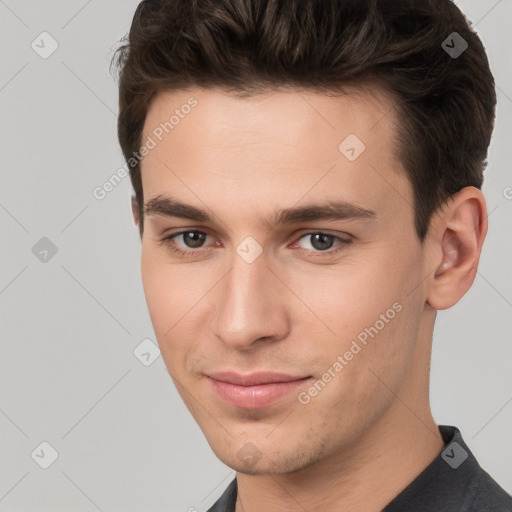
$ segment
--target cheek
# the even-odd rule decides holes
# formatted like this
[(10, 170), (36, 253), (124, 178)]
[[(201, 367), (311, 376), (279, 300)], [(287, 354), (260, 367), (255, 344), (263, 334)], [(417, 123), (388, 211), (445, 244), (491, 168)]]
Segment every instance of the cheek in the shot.
[(201, 302), (205, 297), (212, 286), (209, 282), (209, 274), (201, 272), (201, 279), (198, 278), (198, 271), (191, 266), (170, 264), (164, 260), (157, 250), (142, 247), (141, 270), (144, 292), (153, 328), (164, 359), (170, 372), (171, 366), (175, 368), (179, 367), (186, 351), (191, 348), (191, 341), (197, 334), (190, 331), (190, 326), (195, 326), (195, 330), (199, 332), (199, 327), (205, 323), (197, 320), (197, 315), (200, 310)]
[(315, 371), (322, 373), (333, 365), (339, 356), (344, 356), (348, 363), (342, 373), (354, 383), (368, 381), (369, 367), (375, 368), (375, 374), (380, 370), (386, 374), (395, 369), (399, 372), (406, 367), (412, 356), (422, 309), (420, 300), (410, 293), (418, 273), (415, 255), (403, 251), (399, 258), (395, 251), (382, 249), (363, 261), (352, 261), (339, 268), (324, 269), (313, 272), (295, 272), (293, 280), (298, 296), (304, 297), (308, 308), (314, 315), (303, 315), (301, 330), (305, 332), (315, 330), (322, 333), (321, 354), (316, 344), (302, 347), (312, 360), (318, 362)]
[(403, 300), (403, 286), (400, 282), (401, 276), (393, 272), (381, 262), (367, 262), (357, 264), (345, 264), (336, 268), (321, 268), (308, 271), (297, 271), (288, 278), (293, 284), (292, 288), (300, 298), (304, 298), (304, 304), (316, 318), (315, 320), (319, 325), (324, 324), (326, 335), (338, 338), (348, 339), (354, 337), (362, 330), (373, 325), (395, 302)]
[[(422, 311), (421, 297), (410, 293), (419, 273), (415, 255), (404, 252), (398, 257), (395, 251), (380, 250), (377, 257), (333, 271), (328, 274), (303, 277), (303, 294), (309, 289), (309, 305), (334, 332), (327, 335), (322, 342), (322, 367), (317, 369), (322, 373), (332, 367), (341, 355), (343, 369), (336, 372), (336, 383), (324, 397), (334, 402), (341, 399), (347, 407), (350, 402), (354, 408), (363, 403), (385, 398), (386, 394), (379, 377), (394, 389), (399, 386), (405, 375), (413, 357)], [(338, 394), (340, 389), (350, 389), (350, 397)]]

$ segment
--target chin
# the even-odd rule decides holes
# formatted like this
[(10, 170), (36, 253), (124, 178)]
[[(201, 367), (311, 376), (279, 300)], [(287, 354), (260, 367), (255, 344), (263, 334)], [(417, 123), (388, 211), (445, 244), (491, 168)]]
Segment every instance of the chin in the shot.
[(323, 455), (320, 450), (313, 454), (301, 452), (299, 448), (294, 449), (290, 447), (290, 453), (284, 453), (274, 448), (266, 447), (259, 450), (254, 444), (247, 442), (241, 448), (234, 453), (228, 453), (224, 450), (214, 450), (217, 456), (223, 463), (237, 472), (249, 475), (275, 475), (286, 474), (299, 471), (313, 464), (321, 459)]

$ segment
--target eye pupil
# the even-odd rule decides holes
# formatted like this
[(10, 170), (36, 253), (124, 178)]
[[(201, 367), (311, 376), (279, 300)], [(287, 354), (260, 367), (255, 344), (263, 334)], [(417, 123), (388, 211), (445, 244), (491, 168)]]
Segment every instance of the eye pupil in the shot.
[(188, 247), (194, 248), (201, 247), (205, 239), (206, 234), (205, 233), (197, 232), (186, 232), (188, 233), (183, 233), (183, 239), (185, 243)]
[(334, 236), (321, 233), (311, 234), (311, 243), (314, 248), (318, 250), (324, 250), (329, 249), (332, 247), (334, 240)]

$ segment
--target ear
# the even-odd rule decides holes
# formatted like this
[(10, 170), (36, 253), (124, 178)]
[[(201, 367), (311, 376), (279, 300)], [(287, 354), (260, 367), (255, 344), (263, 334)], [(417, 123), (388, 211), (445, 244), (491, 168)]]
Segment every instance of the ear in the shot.
[(467, 292), (475, 279), (482, 247), (487, 231), (487, 213), (485, 200), (481, 191), (474, 187), (465, 187), (449, 199), (438, 211), (433, 217), (428, 242), (433, 249), (434, 256), (431, 268), (435, 267), (435, 271), (429, 280), (427, 303), (436, 310), (446, 309), (456, 304)]
[(131, 205), (132, 213), (135, 225), (139, 227), (140, 223), (139, 212), (138, 203), (135, 196), (133, 194), (131, 197)]

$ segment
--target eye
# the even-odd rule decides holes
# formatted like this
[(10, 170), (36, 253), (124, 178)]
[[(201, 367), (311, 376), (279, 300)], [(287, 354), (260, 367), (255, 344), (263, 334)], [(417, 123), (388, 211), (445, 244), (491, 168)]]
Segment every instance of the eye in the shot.
[[(180, 255), (187, 256), (202, 252), (204, 243), (209, 235), (203, 231), (195, 230), (187, 230), (170, 235), (162, 239), (160, 243), (164, 244), (170, 248), (174, 252)], [(181, 239), (182, 244), (177, 243)]]
[[(347, 235), (346, 238), (321, 232), (316, 232), (312, 233), (308, 233), (300, 237), (298, 241), (292, 246), (298, 246), (313, 255), (318, 255), (318, 253), (326, 253), (330, 255), (334, 254), (341, 250), (351, 243), (352, 239)], [(333, 246), (335, 250), (330, 250)], [(305, 242), (300, 242), (304, 240)]]
[(201, 247), (205, 240), (208, 235), (205, 233), (198, 231), (187, 231), (174, 235), (174, 237), (182, 237), (182, 240), (187, 248), (197, 248)]

